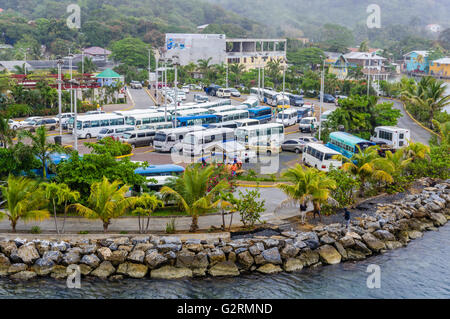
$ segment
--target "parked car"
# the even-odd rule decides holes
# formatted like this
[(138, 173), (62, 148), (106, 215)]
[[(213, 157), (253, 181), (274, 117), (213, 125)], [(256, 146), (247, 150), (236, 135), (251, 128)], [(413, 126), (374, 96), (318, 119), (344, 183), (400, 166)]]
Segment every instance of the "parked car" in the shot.
[(190, 84), (188, 85), (190, 90), (202, 90), (201, 86), (196, 84)]
[(238, 90), (234, 88), (230, 88), (229, 91), (230, 89), (231, 96), (236, 97), (240, 97), (241, 95), (241, 94)]
[(311, 132), (311, 124), (313, 124), (315, 129), (317, 128), (318, 124), (318, 122), (316, 118), (314, 117), (305, 117), (300, 120), (299, 126), (299, 130), (302, 132)]
[(190, 90), (189, 85), (185, 85), (184, 86), (183, 85), (181, 89), (185, 94), (189, 94)]
[(45, 126), (48, 130), (52, 131), (56, 129), (59, 125), (57, 121), (55, 119), (51, 118), (46, 118), (42, 119), (39, 119), (35, 121), (33, 121), (31, 126), (29, 127), (30, 131), (35, 131), (35, 129), (41, 126)]
[(152, 144), (154, 139), (155, 134), (155, 130), (133, 130), (135, 131), (130, 131), (124, 132), (120, 138), (120, 141), (130, 144), (133, 148), (141, 146), (148, 146)]
[(266, 141), (259, 141), (254, 144), (249, 146), (249, 149), (255, 151), (257, 155), (266, 155), (270, 156), (270, 155), (279, 153), (280, 147), (274, 143), (273, 143)]
[(299, 139), (289, 139), (291, 140), (287, 140), (282, 143), (281, 146), (282, 151), (291, 151), (297, 153), (297, 154), (304, 151), (303, 150), (305, 146), (307, 143)]
[(138, 81), (131, 81), (130, 83), (130, 87), (133, 89), (141, 89), (143, 88), (142, 84)]
[(205, 87), (204, 90), (206, 94), (212, 96), (216, 96), (216, 92), (221, 88), (221, 86), (213, 84), (212, 83), (209, 87)]
[(231, 97), (231, 93), (230, 89), (224, 88), (219, 88), (216, 93), (217, 98), (218, 97), (225, 98), (229, 98)]
[(305, 143), (305, 144), (313, 142), (316, 143), (320, 143), (322, 142), (317, 139), (318, 138), (305, 136), (304, 137), (300, 137), (299, 140)]
[(8, 124), (10, 128), (10, 129), (15, 130), (16, 130), (20, 127), (20, 123), (17, 121), (15, 121), (11, 119), (8, 120)]
[[(336, 99), (330, 94), (324, 94), (323, 97), (323, 102), (328, 103), (335, 103)], [(321, 96), (319, 93), (318, 99), (320, 100)]]
[(124, 133), (128, 131), (132, 131), (135, 130), (134, 126), (129, 126), (129, 127), (109, 128), (105, 128), (101, 129), (97, 136), (97, 140), (99, 141), (104, 138), (106, 137), (110, 137), (116, 140), (118, 140), (122, 135)]
[(303, 96), (291, 94), (289, 94), (290, 105), (295, 106), (302, 106), (304, 105), (304, 101)]
[(194, 102), (201, 103), (206, 102), (210, 101), (209, 100), (208, 96), (203, 95), (199, 94), (194, 94)]
[(24, 120), (19, 122), (20, 128), (29, 128), (33, 126), (35, 121), (43, 118), (41, 117), (29, 117)]

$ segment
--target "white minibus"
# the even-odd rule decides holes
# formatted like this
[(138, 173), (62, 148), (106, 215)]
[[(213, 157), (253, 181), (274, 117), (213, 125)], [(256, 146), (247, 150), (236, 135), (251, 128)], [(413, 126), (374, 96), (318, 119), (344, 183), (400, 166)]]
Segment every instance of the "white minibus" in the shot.
[(284, 142), (284, 125), (277, 123), (267, 123), (265, 124), (247, 126), (243, 126), (236, 129), (236, 140), (247, 147), (254, 146), (258, 145), (259, 142), (270, 142), (271, 144), (280, 145)]
[(298, 115), (297, 110), (293, 108), (288, 108), (290, 109), (285, 109), (279, 112), (276, 119), (276, 122), (279, 123), (283, 124), (285, 127), (294, 125), (296, 124), (298, 119)]
[(175, 145), (182, 142), (186, 134), (197, 131), (202, 131), (206, 129), (205, 127), (201, 126), (186, 126), (188, 127), (183, 127), (168, 129), (158, 130), (154, 138), (154, 147), (156, 152), (170, 152), (174, 149)]
[(200, 155), (204, 154), (204, 150), (217, 143), (225, 143), (230, 141), (234, 141), (234, 130), (229, 128), (218, 128), (216, 129), (211, 129), (200, 131), (193, 132), (186, 134), (182, 144), (183, 146), (183, 154), (187, 156), (193, 156)]
[(111, 113), (106, 113), (104, 114), (86, 115), (77, 117), (76, 128), (78, 138), (90, 138), (97, 137), (100, 131), (104, 128), (116, 128), (121, 126), (125, 128), (125, 118), (119, 115)]
[(318, 169), (322, 171), (328, 172), (330, 170), (331, 166), (335, 168), (340, 168), (342, 165), (342, 160), (336, 159), (335, 156), (338, 155), (343, 155), (338, 152), (322, 144), (314, 143), (308, 143), (305, 147), (302, 156), (302, 160), (304, 164)]

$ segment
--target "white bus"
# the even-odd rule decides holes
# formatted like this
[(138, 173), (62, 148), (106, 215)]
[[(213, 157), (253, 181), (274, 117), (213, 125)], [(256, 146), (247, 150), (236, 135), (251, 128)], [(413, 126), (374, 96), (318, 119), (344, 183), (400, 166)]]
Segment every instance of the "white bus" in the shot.
[(134, 109), (132, 110), (118, 111), (114, 111), (113, 113), (124, 117), (131, 116), (135, 115), (153, 113), (158, 111), (155, 109)]
[(169, 129), (173, 127), (173, 123), (171, 122), (158, 122), (160, 123), (152, 124), (148, 124), (140, 125), (138, 129), (137, 127), (138, 130), (151, 129), (156, 131), (164, 129)]
[(210, 114), (208, 109), (202, 108), (195, 108), (193, 109), (177, 111), (174, 115), (176, 114), (177, 117), (192, 116), (201, 115)]
[(236, 110), (237, 108), (236, 106), (230, 105), (226, 105), (224, 106), (220, 106), (209, 108), (209, 110), (208, 110), (210, 114), (220, 113), (230, 111)]
[(158, 123), (171, 121), (173, 117), (169, 114), (167, 114), (167, 121), (166, 121), (164, 112), (154, 112), (152, 113), (143, 114), (131, 115), (126, 117), (126, 124), (129, 125), (133, 125), (138, 128), (142, 125), (151, 124), (156, 124)]
[(76, 121), (77, 129), (77, 138), (90, 138), (97, 137), (100, 131), (105, 128), (111, 128), (126, 127), (125, 121), (124, 117), (116, 114), (110, 113), (105, 114), (87, 115), (77, 117), (77, 123)]
[(269, 142), (276, 145), (279, 143), (280, 146), (284, 140), (284, 125), (277, 123), (268, 123), (264, 124), (247, 126), (243, 126), (236, 129), (236, 140), (247, 148), (251, 146), (256, 146), (260, 142)]
[(190, 126), (186, 127), (182, 127), (169, 129), (157, 130), (154, 140), (154, 147), (156, 152), (172, 152), (173, 149), (175, 149), (175, 145), (182, 142), (186, 134), (197, 131), (202, 131), (206, 129), (202, 126)]
[(272, 90), (265, 89), (251, 88), (250, 93), (257, 96), (261, 102), (263, 102), (271, 106), (282, 108), (288, 108), (290, 107), (290, 103), (289, 98), (285, 93), (284, 97), (283, 94)]
[(219, 143), (225, 143), (230, 141), (234, 141), (234, 130), (229, 128), (218, 128), (216, 129), (211, 129), (200, 131), (193, 132), (186, 134), (186, 135), (183, 141), (183, 154), (189, 156), (193, 156), (200, 155), (204, 154), (205, 150), (209, 148), (213, 145)]
[(249, 112), (245, 110), (232, 110), (234, 111), (229, 111), (215, 114), (218, 118), (218, 123), (227, 124), (228, 124), (235, 121), (236, 120), (248, 119), (249, 117)]
[(279, 112), (276, 119), (276, 122), (282, 124), (286, 127), (287, 126), (291, 126), (297, 123), (298, 117), (298, 113), (296, 109), (292, 108), (288, 109), (286, 109)]
[(375, 128), (374, 136), (371, 137), (371, 141), (380, 144), (386, 144), (394, 149), (397, 149), (409, 145), (408, 141), (410, 138), (410, 131), (406, 129), (401, 128), (392, 126), (380, 126)]
[[(175, 107), (173, 104), (172, 106), (162, 107), (158, 107), (156, 110), (156, 111), (164, 113), (166, 110), (168, 114), (172, 114), (173, 115), (175, 111)], [(195, 109), (197, 105), (198, 104), (193, 104), (195, 105), (181, 105), (176, 107), (177, 112), (178, 111)]]
[(200, 107), (209, 109), (209, 108), (221, 106), (227, 105), (231, 105), (231, 99), (220, 99), (218, 100), (204, 103), (200, 103), (199, 106)]
[(242, 104), (247, 106), (247, 108), (252, 108), (258, 106), (259, 102), (257, 97), (253, 96), (251, 96), (245, 100)]
[(315, 168), (319, 170), (328, 172), (332, 166), (335, 168), (340, 168), (342, 165), (342, 161), (335, 158), (333, 158), (337, 155), (343, 155), (338, 152), (322, 144), (314, 143), (308, 143), (305, 147), (302, 156), (302, 160), (304, 164)]
[(246, 119), (236, 120), (235, 122), (237, 125), (237, 127), (247, 126), (258, 125), (260, 124), (260, 121), (256, 119), (252, 119), (248, 118), (250, 119)]

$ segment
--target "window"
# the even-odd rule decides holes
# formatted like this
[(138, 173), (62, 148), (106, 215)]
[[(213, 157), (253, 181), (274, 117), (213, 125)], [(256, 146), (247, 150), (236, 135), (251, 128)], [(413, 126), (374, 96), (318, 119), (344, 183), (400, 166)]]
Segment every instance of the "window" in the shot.
[(404, 134), (402, 133), (399, 134), (399, 139), (404, 139)]
[(144, 133), (138, 133), (137, 137), (140, 138), (146, 137), (144, 136), (147, 134)]
[(109, 126), (109, 120), (107, 119), (105, 120), (101, 120), (100, 122), (100, 126), (105, 127), (105, 126)]
[(84, 122), (83, 123), (83, 128), (90, 128), (91, 126), (91, 122), (90, 121), (86, 121)]

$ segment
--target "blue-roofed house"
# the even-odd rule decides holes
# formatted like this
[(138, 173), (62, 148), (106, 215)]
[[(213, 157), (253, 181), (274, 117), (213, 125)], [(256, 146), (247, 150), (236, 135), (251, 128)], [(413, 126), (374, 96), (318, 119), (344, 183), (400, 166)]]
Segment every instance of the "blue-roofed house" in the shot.
[(428, 51), (411, 51), (403, 56), (404, 58), (405, 69), (407, 72), (424, 73), (428, 73), (429, 68)]

